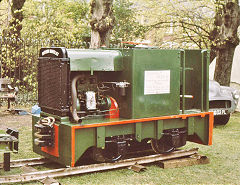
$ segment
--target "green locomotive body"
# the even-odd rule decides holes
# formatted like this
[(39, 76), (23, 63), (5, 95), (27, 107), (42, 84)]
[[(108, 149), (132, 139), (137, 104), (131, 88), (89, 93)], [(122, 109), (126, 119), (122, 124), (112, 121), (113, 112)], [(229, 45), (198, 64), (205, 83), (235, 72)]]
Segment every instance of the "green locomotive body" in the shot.
[(208, 112), (208, 74), (209, 54), (208, 50), (171, 50), (149, 49), (70, 49), (53, 47), (51, 48), (41, 48), (40, 53), (38, 71), (38, 100), (42, 111), (40, 116), (33, 116), (33, 151), (66, 166), (76, 166), (83, 155), (86, 151), (92, 155), (93, 159), (104, 162), (114, 161), (119, 159), (127, 153), (145, 149), (150, 147), (157, 153), (169, 152), (186, 144), (186, 140), (208, 145), (212, 144), (213, 113)]

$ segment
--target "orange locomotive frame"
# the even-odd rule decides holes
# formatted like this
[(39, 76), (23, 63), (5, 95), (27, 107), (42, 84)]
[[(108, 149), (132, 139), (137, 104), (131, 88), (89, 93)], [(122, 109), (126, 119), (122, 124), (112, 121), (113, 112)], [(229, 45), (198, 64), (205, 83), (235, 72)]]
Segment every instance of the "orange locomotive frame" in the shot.
[[(157, 117), (145, 118), (128, 120), (118, 121), (108, 122), (104, 123), (100, 123), (85, 125), (72, 126), (71, 143), (72, 143), (71, 147), (72, 159), (71, 167), (75, 166), (75, 132), (78, 128), (79, 129), (91, 128), (108, 126), (119, 125), (128, 124), (141, 122), (145, 122), (161, 120), (176, 119), (180, 118), (182, 119), (186, 119), (189, 117), (198, 117), (196, 116), (204, 117), (207, 115), (209, 115), (209, 136), (208, 145), (212, 145), (213, 127), (214, 117), (213, 112), (205, 112), (203, 113), (186, 114), (178, 115), (167, 116)], [(196, 140), (195, 142), (200, 143), (200, 142)]]

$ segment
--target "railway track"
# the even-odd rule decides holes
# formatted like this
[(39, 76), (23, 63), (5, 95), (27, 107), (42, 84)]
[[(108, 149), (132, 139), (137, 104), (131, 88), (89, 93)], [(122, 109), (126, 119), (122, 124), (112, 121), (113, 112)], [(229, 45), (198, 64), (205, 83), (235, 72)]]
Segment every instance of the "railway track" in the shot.
[[(12, 160), (10, 163), (10, 168), (16, 168), (24, 166), (33, 166), (45, 164), (50, 162), (51, 161), (45, 158), (28, 158), (30, 159), (26, 159)], [(3, 169), (4, 164), (2, 163), (0, 163), (0, 169)]]
[[(114, 163), (104, 163), (87, 165), (75, 167), (63, 168), (56, 169), (44, 171), (40, 171), (21, 174), (5, 176), (0, 176), (0, 184), (5, 183), (15, 183), (20, 182), (35, 181), (40, 179), (60, 177), (94, 172), (114, 169), (128, 167), (132, 166), (136, 164), (144, 164), (171, 159), (174, 159), (194, 155), (198, 153), (198, 148), (193, 148), (195, 149), (185, 150), (181, 150), (177, 151), (167, 154), (158, 154), (141, 157), (134, 158), (122, 160), (118, 161)], [(29, 166), (44, 164), (49, 162), (49, 160), (39, 158), (36, 158), (32, 159), (28, 159), (11, 161), (10, 167), (19, 167), (28, 165)], [(4, 164), (0, 164), (1, 169), (3, 165)]]

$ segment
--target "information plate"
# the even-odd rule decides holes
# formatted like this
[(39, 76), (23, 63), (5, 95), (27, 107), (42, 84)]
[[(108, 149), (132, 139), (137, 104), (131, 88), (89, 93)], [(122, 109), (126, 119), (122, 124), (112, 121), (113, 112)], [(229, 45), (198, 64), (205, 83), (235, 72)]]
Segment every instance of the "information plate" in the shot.
[(161, 70), (157, 71), (145, 71), (144, 76), (144, 95), (157, 94), (169, 94), (170, 92), (170, 70)]

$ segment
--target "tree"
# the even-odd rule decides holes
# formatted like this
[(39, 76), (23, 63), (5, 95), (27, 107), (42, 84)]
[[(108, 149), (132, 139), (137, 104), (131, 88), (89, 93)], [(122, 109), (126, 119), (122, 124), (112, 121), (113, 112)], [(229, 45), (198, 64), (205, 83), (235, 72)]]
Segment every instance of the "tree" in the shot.
[(214, 79), (220, 83), (222, 85), (228, 86), (230, 85), (230, 81), (232, 66), (233, 57), (236, 46), (239, 44), (239, 39), (237, 33), (238, 28), (240, 24), (240, 12), (239, 3), (238, 1), (232, 2), (228, 2), (226, 0), (218, 2), (218, 7), (215, 18), (214, 26), (215, 26), (211, 33), (211, 38), (213, 41), (211, 46), (213, 50), (216, 54), (216, 66), (214, 75)]
[(98, 48), (103, 45), (109, 47), (110, 35), (114, 25), (113, 6), (113, 0), (92, 0), (90, 4), (91, 8), (91, 12), (90, 10), (92, 17), (90, 22), (91, 28), (91, 42), (90, 47), (93, 48)]
[(215, 73), (215, 80), (219, 82), (222, 85), (229, 85), (230, 83), (231, 72), (233, 56), (235, 48), (239, 43), (237, 32), (240, 20), (239, 11), (239, 4), (238, 0), (218, 0), (214, 1), (204, 0), (195, 1), (191, 0), (182, 0), (160, 1), (158, 0), (154, 1), (148, 0), (147, 3), (148, 6), (144, 12), (149, 15), (148, 21), (151, 28), (151, 38), (155, 30), (161, 29), (162, 36), (160, 40), (158, 37), (158, 42), (164, 43), (164, 41), (171, 44), (174, 43), (176, 47), (205, 48), (211, 49), (211, 60), (217, 57)]
[[(89, 4), (84, 0), (40, 0), (42, 1), (36, 0), (28, 0), (24, 8), (24, 16), (25, 18), (23, 24), (23, 28), (22, 32), (25, 36), (37, 39), (50, 40), (50, 42), (56, 41), (60, 41), (65, 40), (66, 42), (76, 40), (82, 40), (82, 36), (90, 36), (88, 22), (89, 24), (88, 18)], [(51, 46), (54, 43), (50, 43)]]
[(144, 38), (144, 35), (148, 28), (144, 26), (140, 24), (140, 23), (137, 19), (137, 10), (133, 3), (128, 0), (115, 0), (113, 6), (113, 10), (115, 18), (114, 25), (114, 27), (112, 31), (111, 39), (111, 43), (117, 44), (120, 41), (130, 41)]
[(10, 35), (11, 37), (20, 38), (21, 36), (22, 25), (23, 15), (22, 9), (26, 0), (12, 0), (11, 2), (9, 1), (11, 5), (11, 12), (12, 18), (9, 24), (9, 26), (7, 30), (5, 30), (5, 35)]
[(141, 4), (139, 15), (144, 15), (144, 19), (143, 21), (145, 25), (149, 26), (149, 31), (146, 35), (151, 41), (152, 39), (153, 44), (162, 47), (166, 47), (177, 48), (181, 47), (188, 48), (208, 48), (211, 44), (208, 38), (211, 29), (212, 29), (214, 14), (214, 5), (212, 1), (206, 0), (200, 0), (196, 1), (190, 0), (170, 0), (158, 0), (154, 1), (148, 0), (144, 4), (143, 0), (138, 0), (138, 3)]
[[(57, 41), (61, 41), (66, 40), (63, 42), (76, 41), (81, 41), (88, 44), (91, 39), (91, 29), (90, 24), (97, 27), (99, 26), (99, 29), (108, 29), (103, 25), (104, 23), (108, 24), (109, 16), (100, 20), (101, 25), (95, 23), (97, 19), (90, 19), (91, 16), (90, 11), (91, 10), (90, 5), (87, 0), (27, 0), (24, 7), (23, 11), (24, 15), (22, 35), (25, 37), (46, 40), (47, 38), (51, 42)], [(139, 24), (136, 20), (136, 16), (135, 9), (132, 3), (127, 0), (115, 0), (110, 8), (115, 16), (111, 22), (110, 27), (113, 27), (112, 31), (110, 31), (107, 38), (110, 39), (111, 44), (119, 43), (119, 38), (127, 41), (131, 40), (135, 38), (141, 38), (144, 34), (145, 28)], [(104, 35), (101, 30), (101, 35)]]
[(3, 0), (5, 1), (1, 1), (0, 4), (1, 2), (0, 7), (0, 33), (5, 29), (6, 29), (7, 26), (8, 28), (10, 17), (11, 19), (11, 15), (10, 4), (6, 1), (8, 0)]
[(16, 82), (18, 77), (17, 77), (13, 75), (15, 70), (20, 66), (20, 62), (16, 60), (19, 56), (18, 54), (20, 53), (22, 48), (20, 47), (21, 37), (22, 24), (23, 16), (22, 8), (23, 8), (25, 1), (26, 0), (8, 0), (9, 5), (8, 9), (10, 6), (10, 11), (7, 13), (11, 12), (11, 18), (9, 22), (5, 28), (3, 30), (3, 34), (4, 38), (1, 41), (1, 71), (1, 76), (6, 76), (11, 77), (14, 82)]

